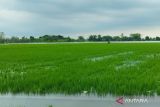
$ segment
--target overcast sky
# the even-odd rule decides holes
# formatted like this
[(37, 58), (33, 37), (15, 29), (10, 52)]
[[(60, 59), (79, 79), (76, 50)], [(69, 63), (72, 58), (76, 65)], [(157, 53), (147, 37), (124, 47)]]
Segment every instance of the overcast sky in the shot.
[(57, 34), (77, 36), (77, 35), (100, 34), (112, 34), (117, 35), (123, 32), (123, 33), (127, 34), (137, 32), (141, 33), (144, 35), (151, 35), (160, 36), (160, 0), (0, 0), (0, 32), (3, 31), (7, 35), (13, 36), (14, 35), (19, 36), (23, 36), (51, 34)]

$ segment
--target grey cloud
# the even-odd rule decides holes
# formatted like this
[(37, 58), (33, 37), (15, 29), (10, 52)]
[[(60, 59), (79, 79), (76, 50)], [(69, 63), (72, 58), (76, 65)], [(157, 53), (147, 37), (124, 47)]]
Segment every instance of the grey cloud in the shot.
[(159, 5), (160, 5), (160, 1), (156, 0), (149, 1), (143, 0), (0, 0), (0, 29), (6, 32), (11, 35), (18, 34), (18, 35), (23, 34), (29, 35), (32, 34), (40, 35), (45, 34), (73, 34), (80, 33), (84, 34), (90, 32), (90, 33), (94, 32), (109, 31), (115, 31), (121, 29), (119, 28), (134, 29), (137, 27), (145, 28), (149, 26), (159, 27), (160, 23), (158, 19), (160, 18), (159, 14), (160, 10)]

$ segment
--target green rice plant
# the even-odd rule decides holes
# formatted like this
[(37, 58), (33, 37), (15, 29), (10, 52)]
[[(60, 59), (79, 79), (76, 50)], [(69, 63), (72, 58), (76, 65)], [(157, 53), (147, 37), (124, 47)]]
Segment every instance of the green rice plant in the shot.
[(158, 81), (160, 80), (160, 43), (118, 43), (107, 45), (104, 43), (85, 43), (75, 44), (69, 43), (71, 44), (18, 44), (0, 45), (0, 93), (6, 93), (11, 92), (11, 93), (42, 94), (58, 93), (65, 94), (83, 94), (85, 91), (88, 94), (92, 94), (105, 95), (109, 94), (118, 95), (152, 95), (155, 93), (160, 93)]

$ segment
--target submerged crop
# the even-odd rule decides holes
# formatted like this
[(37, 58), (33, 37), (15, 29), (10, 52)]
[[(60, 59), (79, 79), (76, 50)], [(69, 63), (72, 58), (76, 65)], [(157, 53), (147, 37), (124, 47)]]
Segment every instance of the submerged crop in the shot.
[(159, 85), (160, 77), (160, 44), (156, 43), (148, 44), (150, 43), (137, 44), (139, 43), (124, 44), (110, 44), (100, 43), (102, 44), (94, 43), (83, 43), (79, 44), (24, 44), (0, 45), (0, 93), (7, 93), (9, 92), (14, 93), (30, 93), (41, 94), (52, 93), (75, 94), (80, 94), (85, 92), (88, 94), (92, 93), (93, 94), (104, 95), (108, 94), (119, 95), (152, 95), (156, 93), (160, 95), (160, 83)]

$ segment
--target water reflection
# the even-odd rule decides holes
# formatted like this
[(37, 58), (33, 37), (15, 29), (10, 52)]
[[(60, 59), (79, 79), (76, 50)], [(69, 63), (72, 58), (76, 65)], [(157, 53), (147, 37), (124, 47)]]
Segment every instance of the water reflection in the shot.
[[(117, 103), (116, 100), (120, 97), (117, 97), (109, 95), (104, 97), (100, 97), (91, 95), (89, 96), (85, 95), (75, 96), (54, 95), (36, 96), (32, 95), (26, 96), (28, 95), (14, 95), (8, 94), (6, 95), (0, 95), (0, 107), (51, 107), (51, 105), (54, 107), (159, 107), (160, 105), (160, 98), (159, 96), (149, 97), (142, 97), (144, 96), (138, 97), (123, 97), (123, 104)], [(125, 102), (126, 99), (131, 100), (137, 99), (138, 100), (143, 99), (147, 99), (148, 102), (143, 103), (139, 102)]]

